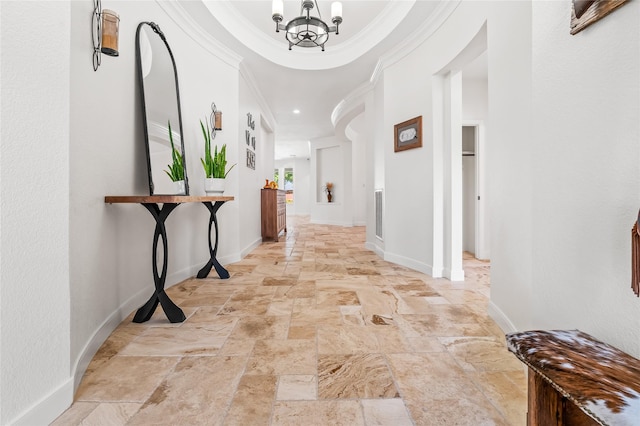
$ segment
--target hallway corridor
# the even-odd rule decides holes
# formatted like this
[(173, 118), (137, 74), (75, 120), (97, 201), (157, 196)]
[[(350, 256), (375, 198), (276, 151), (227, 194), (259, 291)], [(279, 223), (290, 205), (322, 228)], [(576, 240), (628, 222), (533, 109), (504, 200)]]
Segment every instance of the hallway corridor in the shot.
[(486, 313), (489, 293), (489, 264), (465, 256), (466, 281), (460, 284), (428, 276), (383, 260), (364, 248), (365, 229), (310, 224), (308, 218), (291, 217), (287, 236), (278, 243), (264, 243), (238, 263), (226, 265), (232, 278), (187, 279), (166, 291), (188, 318), (181, 324), (169, 324), (160, 308), (149, 323), (131, 323), (132, 314), (109, 337), (92, 361), (75, 396), (74, 404), (52, 424), (57, 425), (372, 425), (525, 425), (526, 381), (523, 365), (506, 349), (503, 333)]

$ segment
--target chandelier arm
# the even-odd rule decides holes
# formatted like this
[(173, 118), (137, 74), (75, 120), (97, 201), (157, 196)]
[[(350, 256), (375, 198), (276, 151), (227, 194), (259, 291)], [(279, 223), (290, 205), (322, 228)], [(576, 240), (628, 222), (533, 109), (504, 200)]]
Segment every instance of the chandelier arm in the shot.
[(316, 8), (318, 13), (318, 17), (322, 20), (321, 12), (319, 7), (318, 6), (317, 0), (314, 0), (315, 5), (315, 9)]

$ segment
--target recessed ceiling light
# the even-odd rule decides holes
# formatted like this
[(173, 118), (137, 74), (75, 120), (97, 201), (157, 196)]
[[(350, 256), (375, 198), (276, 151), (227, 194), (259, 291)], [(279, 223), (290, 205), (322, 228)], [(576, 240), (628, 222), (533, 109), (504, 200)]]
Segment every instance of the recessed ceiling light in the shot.
[(300, 114), (300, 110), (298, 109), (294, 109), (293, 112), (295, 114)]

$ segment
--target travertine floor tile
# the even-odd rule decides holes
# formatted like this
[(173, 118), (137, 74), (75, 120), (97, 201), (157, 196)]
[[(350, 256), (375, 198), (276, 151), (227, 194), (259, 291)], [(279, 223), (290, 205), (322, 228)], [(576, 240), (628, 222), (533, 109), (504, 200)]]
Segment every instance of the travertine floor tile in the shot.
[(259, 374), (263, 375), (268, 374), (278, 375), (287, 374), (316, 374), (316, 357), (315, 342), (311, 340), (297, 340), (289, 339), (287, 340), (261, 340), (257, 341), (252, 354), (248, 362), (245, 374)]
[(202, 327), (158, 328), (150, 328), (143, 334), (134, 340), (121, 351), (121, 355), (134, 356), (168, 356), (191, 355), (212, 355), (216, 354), (233, 328), (233, 324), (230, 323), (218, 328), (210, 326)]
[(392, 399), (378, 399), (372, 400), (366, 399), (362, 400), (365, 421), (368, 426), (413, 426), (412, 421), (402, 399), (396, 398)]
[(365, 228), (309, 224), (308, 218), (288, 218), (288, 234), (277, 243), (263, 243), (238, 263), (226, 265), (232, 277), (222, 281), (213, 270), (207, 279), (190, 278), (165, 290), (188, 318), (184, 323), (170, 324), (160, 308), (146, 324), (132, 324), (133, 312), (108, 338), (92, 360), (76, 394), (76, 402), (54, 422), (54, 426), (99, 425), (307, 425), (311, 426), (496, 425), (525, 426), (527, 376), (522, 365), (506, 350), (503, 333), (487, 313), (490, 290), (490, 264), (464, 254), (466, 280), (460, 283), (434, 277), (385, 261), (365, 247)]
[(240, 380), (246, 359), (241, 357), (184, 357), (175, 369), (156, 389), (128, 424), (135, 425), (146, 425), (211, 424), (218, 423), (223, 417), (226, 408), (234, 396), (234, 392)]
[(356, 355), (320, 355), (318, 361), (318, 399), (342, 399), (365, 398), (395, 398), (399, 396), (388, 367), (383, 356), (379, 354), (360, 354)]
[(100, 403), (96, 402), (75, 402), (72, 406), (55, 420), (50, 426), (55, 426), (78, 425), (93, 411), (95, 410)]
[(317, 377), (314, 375), (282, 375), (279, 381), (276, 400), (317, 400)]
[(344, 325), (340, 326), (322, 326), (318, 327), (318, 354), (344, 354), (367, 353), (375, 353), (380, 352), (378, 341), (373, 329), (369, 327)]
[(225, 418), (224, 425), (239, 425), (237, 426), (268, 424), (271, 415), (271, 411), (276, 387), (276, 377), (271, 375), (246, 375), (242, 377), (228, 413)]
[(362, 410), (358, 401), (277, 401), (274, 406), (274, 410), (271, 424), (275, 426), (293, 426), (308, 425), (312, 426), (329, 425), (360, 426), (365, 426)]
[(92, 425), (124, 425), (128, 424), (130, 420), (138, 411), (143, 404), (138, 403), (101, 403), (80, 423), (87, 426)]
[(245, 316), (240, 318), (237, 325), (229, 337), (236, 339), (285, 339), (288, 332), (289, 316), (261, 315), (254, 315), (252, 316)]
[(526, 425), (526, 413), (522, 409), (527, 403), (527, 395), (524, 386), (515, 384), (509, 377), (509, 373), (497, 372), (489, 372), (485, 373), (475, 373), (471, 374), (472, 378), (484, 394), (512, 425)]
[[(458, 366), (449, 353), (440, 353), (410, 354), (391, 354), (387, 356), (401, 393), (405, 402), (417, 424), (440, 424), (445, 425), (453, 419), (462, 424), (468, 425), (481, 424), (509, 424), (502, 415), (479, 389), (471, 378)], [(417, 370), (422, 373), (416, 374)]]
[(444, 346), (453, 356), (461, 367), (468, 371), (521, 371), (524, 365), (516, 359), (506, 348), (506, 344), (502, 341), (497, 341), (490, 337), (459, 337), (453, 338), (449, 337), (439, 339)]
[(85, 376), (76, 394), (76, 401), (123, 402), (144, 402), (157, 387), (166, 375), (172, 370), (180, 359), (176, 357), (157, 357), (143, 356), (139, 357), (127, 356), (115, 356), (99, 369)]

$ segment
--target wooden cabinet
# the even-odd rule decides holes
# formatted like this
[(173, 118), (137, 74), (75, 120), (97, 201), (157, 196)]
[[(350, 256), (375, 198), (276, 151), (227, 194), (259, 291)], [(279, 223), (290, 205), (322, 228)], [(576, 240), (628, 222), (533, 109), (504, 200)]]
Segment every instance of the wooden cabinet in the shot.
[(286, 192), (283, 190), (269, 189), (261, 189), (261, 220), (262, 240), (273, 240), (277, 242), (279, 239), (279, 235), (283, 230), (286, 234)]

